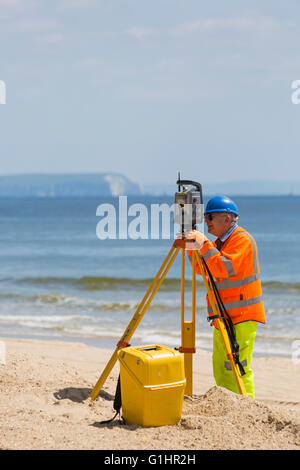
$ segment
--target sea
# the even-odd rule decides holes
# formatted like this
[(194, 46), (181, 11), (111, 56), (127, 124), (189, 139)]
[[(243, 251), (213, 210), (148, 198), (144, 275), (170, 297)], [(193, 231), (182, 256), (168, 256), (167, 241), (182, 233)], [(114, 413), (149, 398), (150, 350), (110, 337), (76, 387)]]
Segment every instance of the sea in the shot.
[[(163, 229), (154, 240), (149, 226), (140, 226), (140, 237), (127, 238), (122, 220), (122, 234), (119, 229), (119, 217), (120, 199), (116, 197), (81, 198), (0, 198), (0, 337), (42, 338), (69, 341), (80, 341), (94, 346), (114, 348), (126, 329), (138, 306), (169, 251), (176, 235), (171, 217), (169, 238), (163, 238)], [(258, 326), (254, 355), (291, 356), (300, 340), (300, 196), (234, 196), (240, 212), (239, 225), (248, 230), (255, 238), (257, 242), (267, 323)], [(176, 347), (180, 346), (180, 276), (181, 260), (178, 256), (131, 340), (131, 345), (160, 344)], [(200, 277), (197, 281), (196, 348), (212, 351), (212, 328), (207, 320), (205, 290)], [(116, 217), (115, 238), (99, 239), (99, 222), (104, 220), (100, 215), (99, 206), (115, 208)], [(150, 214), (151, 205), (173, 204), (173, 196), (132, 196), (127, 198), (128, 207), (146, 207)], [(191, 318), (191, 269), (187, 260), (185, 269), (186, 275), (185, 300), (187, 321)], [(137, 219), (133, 215), (127, 216), (127, 224)], [(135, 227), (137, 233), (139, 228), (136, 222)]]

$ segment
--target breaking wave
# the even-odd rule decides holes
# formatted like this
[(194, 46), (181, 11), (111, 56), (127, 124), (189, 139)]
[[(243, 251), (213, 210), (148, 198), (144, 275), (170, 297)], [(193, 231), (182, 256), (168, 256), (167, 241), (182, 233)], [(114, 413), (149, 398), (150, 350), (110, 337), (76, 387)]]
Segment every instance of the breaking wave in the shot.
[[(107, 277), (86, 276), (81, 278), (63, 277), (30, 277), (22, 278), (17, 280), (17, 284), (42, 285), (66, 285), (80, 288), (84, 290), (114, 290), (129, 289), (146, 288), (150, 286), (154, 278), (147, 278), (141, 279), (129, 278)], [(300, 283), (283, 282), (270, 280), (271, 281), (263, 281), (262, 285), (264, 289), (289, 290), (293, 290), (300, 291)], [(165, 278), (160, 289), (167, 291), (177, 291), (180, 287), (180, 279), (176, 278)], [(191, 289), (192, 285), (192, 281), (190, 279), (186, 279), (185, 283), (186, 287)], [(202, 281), (197, 280), (198, 283), (202, 283)]]

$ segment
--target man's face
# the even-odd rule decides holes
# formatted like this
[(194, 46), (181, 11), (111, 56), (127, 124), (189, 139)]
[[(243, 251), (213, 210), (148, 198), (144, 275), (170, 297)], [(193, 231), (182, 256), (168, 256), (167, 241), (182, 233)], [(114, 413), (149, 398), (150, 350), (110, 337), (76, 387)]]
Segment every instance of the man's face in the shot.
[(208, 232), (213, 235), (218, 237), (218, 238), (225, 234), (229, 228), (231, 224), (231, 219), (230, 215), (223, 213), (211, 213), (206, 215), (205, 216), (205, 221), (207, 225), (208, 229)]

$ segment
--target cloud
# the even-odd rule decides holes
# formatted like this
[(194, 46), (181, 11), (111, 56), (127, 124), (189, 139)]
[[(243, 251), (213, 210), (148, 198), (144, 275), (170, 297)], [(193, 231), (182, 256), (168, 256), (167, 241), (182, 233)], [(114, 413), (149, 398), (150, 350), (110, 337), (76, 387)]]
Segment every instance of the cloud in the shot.
[(77, 61), (75, 64), (76, 67), (83, 68), (92, 68), (105, 65), (103, 60), (98, 58), (99, 57), (88, 57)]
[(0, 3), (1, 13), (4, 11), (10, 11), (15, 13), (19, 10), (23, 10), (26, 8), (27, 10), (31, 8), (39, 6), (39, 0), (0, 0)]
[(58, 6), (58, 9), (61, 10), (82, 9), (87, 9), (92, 7), (96, 7), (99, 5), (99, 1), (93, 0), (61, 0)]
[(64, 37), (63, 36), (60, 32), (52, 32), (38, 36), (38, 41), (40, 41), (45, 44), (51, 45), (55, 45), (56, 44), (61, 43)]
[(132, 37), (139, 39), (142, 38), (156, 35), (158, 33), (154, 29), (141, 27), (133, 27), (128, 30), (124, 33)]
[(0, 7), (11, 7), (13, 8), (21, 6), (22, 3), (21, 0), (0, 0)]
[(43, 33), (51, 31), (55, 32), (61, 27), (61, 23), (56, 20), (48, 19), (36, 18), (28, 19), (22, 19), (14, 21), (6, 25), (3, 29), (5, 32), (21, 34), (34, 33)]
[(103, 33), (105, 36), (114, 37), (128, 36), (138, 40), (148, 37), (178, 37), (202, 33), (211, 34), (209, 33), (228, 32), (248, 32), (252, 33), (267, 32), (271, 32), (279, 27), (279, 21), (273, 17), (254, 15), (243, 15), (239, 16), (222, 18), (206, 18), (201, 20), (188, 22), (169, 28), (161, 29), (157, 29), (141, 26), (134, 26), (126, 30), (120, 31), (108, 31)]
[(270, 31), (278, 27), (279, 23), (275, 18), (264, 16), (238, 16), (240, 17), (216, 18), (209, 18), (197, 21), (190, 22), (179, 25), (174, 31), (175, 35), (191, 34), (201, 32), (215, 33), (223, 31), (240, 32), (250, 31), (251, 32), (259, 32)]

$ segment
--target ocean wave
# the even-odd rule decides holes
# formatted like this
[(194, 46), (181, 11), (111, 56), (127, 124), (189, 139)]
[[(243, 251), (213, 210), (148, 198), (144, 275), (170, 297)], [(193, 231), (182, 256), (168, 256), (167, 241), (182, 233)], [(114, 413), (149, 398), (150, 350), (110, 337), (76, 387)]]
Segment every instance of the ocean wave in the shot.
[(299, 291), (300, 289), (300, 283), (298, 282), (294, 283), (290, 282), (272, 281), (266, 281), (262, 282), (262, 287), (265, 289), (284, 290), (288, 291), (291, 290)]
[[(37, 286), (46, 285), (74, 286), (80, 289), (93, 291), (102, 290), (114, 290), (146, 288), (150, 286), (154, 278), (146, 278), (142, 279), (134, 278), (104, 277), (88, 276), (78, 278), (68, 277), (27, 277), (15, 280), (19, 284), (25, 284)], [(270, 280), (262, 281), (262, 287), (267, 290), (293, 290), (300, 291), (300, 282), (285, 282)], [(180, 290), (180, 278), (167, 278), (166, 276), (160, 288), (161, 290), (170, 291), (176, 291)], [(192, 283), (191, 279), (185, 279), (185, 286), (188, 290), (192, 288)], [(196, 283), (203, 285), (203, 281), (198, 278)]]
[(266, 308), (265, 308), (267, 316), (268, 315), (283, 315), (281, 314), (288, 315), (292, 315), (297, 314), (298, 316), (300, 312), (300, 308), (299, 307), (295, 308), (288, 307), (280, 308), (272, 308), (268, 307)]
[[(66, 309), (86, 309), (90, 311), (107, 311), (111, 312), (116, 311), (127, 311), (134, 312), (141, 303), (136, 300), (114, 301), (83, 298), (72, 296), (67, 296), (59, 294), (45, 294), (28, 296), (24, 295), (7, 293), (0, 293), (0, 300), (11, 299), (37, 305), (45, 305), (49, 304)], [(179, 299), (170, 299), (163, 302), (157, 302), (153, 301), (149, 308), (152, 311), (162, 312), (163, 311), (180, 311), (181, 308)], [(197, 305), (197, 310), (206, 310), (206, 306)], [(186, 308), (191, 309), (192, 305), (186, 302)]]
[[(150, 286), (154, 278), (137, 279), (133, 278), (103, 277), (86, 276), (81, 278), (61, 277), (36, 277), (38, 278), (29, 277), (18, 279), (16, 283), (34, 285), (66, 285), (78, 287), (87, 290), (113, 290), (143, 287), (144, 288)], [(180, 280), (176, 278), (166, 278), (163, 282), (161, 289), (164, 289), (177, 291), (180, 287)], [(191, 280), (186, 280), (186, 286), (188, 287), (192, 285)]]
[[(5, 335), (5, 332), (19, 334), (44, 335), (63, 338), (65, 337), (90, 338), (103, 338), (115, 340), (115, 342), (123, 336), (126, 325), (126, 322), (115, 322), (110, 318), (101, 318), (93, 316), (83, 315), (11, 315), (13, 314), (5, 315), (1, 314), (0, 319), (1, 332)], [(164, 344), (172, 347), (179, 346), (181, 342), (180, 324), (171, 320), (166, 327), (156, 322), (141, 324), (130, 341), (134, 344)], [(255, 352), (260, 354), (287, 355), (291, 355), (293, 341), (299, 340), (299, 336), (295, 330), (285, 332), (277, 331), (270, 331), (266, 329), (259, 332), (256, 338)], [(207, 328), (199, 329), (196, 334), (196, 344), (197, 348), (207, 348), (211, 350), (213, 330), (207, 326)]]
[[(49, 332), (58, 332), (62, 334), (73, 335), (87, 337), (121, 338), (124, 333), (126, 322), (122, 325), (109, 321), (109, 317), (105, 320), (93, 317), (89, 317), (85, 315), (81, 316), (53, 315), (54, 316), (46, 315), (0, 315), (0, 325), (3, 327), (8, 326), (21, 327), (31, 331), (41, 330), (45, 330)], [(135, 340), (146, 340), (150, 338), (152, 343), (156, 337), (156, 341), (168, 338), (170, 340), (174, 339), (180, 343), (181, 334), (180, 329), (173, 325), (167, 329), (161, 328), (157, 329), (154, 325), (141, 325), (134, 335)], [(196, 334), (196, 339), (206, 339), (212, 337), (212, 333), (210, 330)]]
[(62, 331), (65, 329), (67, 324), (74, 324), (89, 320), (89, 316), (77, 316), (55, 315), (44, 315), (46, 316), (38, 315), (0, 315), (0, 325), (9, 325), (20, 326), (28, 328), (38, 328)]
[(292, 331), (291, 333), (287, 333), (284, 337), (284, 335), (278, 335), (264, 334), (266, 335), (261, 334), (257, 334), (256, 336), (256, 340), (262, 340), (270, 342), (288, 342), (290, 343), (294, 341), (298, 341), (300, 339), (298, 335), (292, 334)]
[(19, 294), (7, 293), (0, 293), (0, 299), (17, 299), (21, 296)]

